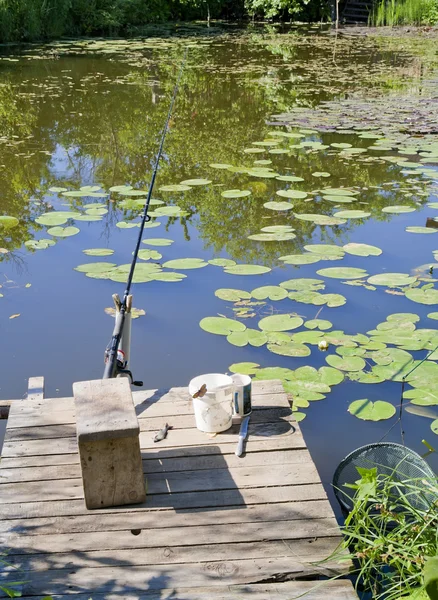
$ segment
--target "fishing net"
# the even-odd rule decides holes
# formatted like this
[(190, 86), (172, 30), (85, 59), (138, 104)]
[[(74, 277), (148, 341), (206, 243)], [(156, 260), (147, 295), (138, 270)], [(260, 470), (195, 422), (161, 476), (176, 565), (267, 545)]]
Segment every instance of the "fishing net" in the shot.
[(355, 490), (347, 487), (346, 484), (353, 484), (360, 479), (357, 467), (366, 469), (377, 468), (377, 475), (390, 476), (394, 481), (402, 483), (407, 480), (415, 480), (415, 493), (409, 490), (403, 490), (403, 486), (393, 486), (391, 492), (399, 495), (405, 493), (409, 498), (409, 502), (413, 507), (425, 510), (438, 499), (431, 491), (425, 479), (431, 479), (436, 480), (436, 476), (425, 460), (417, 453), (402, 445), (389, 442), (384, 442), (367, 445), (357, 449), (351, 453), (340, 463), (335, 472), (333, 479), (334, 492), (343, 511), (347, 514), (352, 510)]

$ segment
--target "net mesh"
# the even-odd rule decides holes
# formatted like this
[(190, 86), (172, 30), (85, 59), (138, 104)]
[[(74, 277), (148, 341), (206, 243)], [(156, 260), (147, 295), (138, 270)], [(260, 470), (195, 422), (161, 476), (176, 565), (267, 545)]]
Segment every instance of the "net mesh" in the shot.
[[(388, 442), (367, 445), (357, 449), (348, 455), (340, 464), (334, 473), (333, 484), (335, 494), (343, 510), (348, 513), (353, 507), (354, 490), (345, 486), (345, 484), (353, 484), (360, 478), (357, 468), (377, 468), (377, 474), (390, 475), (395, 479), (401, 482), (411, 479), (435, 478), (435, 474), (423, 458), (414, 451), (399, 444)], [(433, 497), (424, 485), (424, 492), (410, 495), (409, 502), (414, 506), (420, 508), (427, 508), (431, 501), (435, 501), (438, 499)]]

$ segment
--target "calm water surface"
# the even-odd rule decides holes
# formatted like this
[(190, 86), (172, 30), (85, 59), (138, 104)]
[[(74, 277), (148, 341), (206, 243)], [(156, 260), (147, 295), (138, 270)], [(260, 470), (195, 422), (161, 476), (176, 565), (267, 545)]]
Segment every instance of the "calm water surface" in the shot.
[[(0, 213), (17, 217), (20, 225), (0, 234), (0, 246), (9, 251), (0, 255), (0, 334), (2, 342), (0, 398), (21, 398), (25, 393), (28, 376), (45, 375), (47, 397), (71, 396), (72, 382), (102, 377), (103, 354), (114, 324), (104, 310), (112, 304), (111, 294), (123, 292), (123, 283), (90, 278), (73, 268), (93, 260), (124, 264), (130, 262), (138, 228), (117, 228), (118, 221), (138, 222), (138, 210), (119, 204), (128, 197), (112, 192), (106, 197), (66, 196), (48, 189), (55, 186), (77, 191), (82, 186), (99, 186), (105, 191), (118, 184), (146, 190), (183, 48), (189, 46), (188, 60), (153, 197), (184, 210), (183, 216), (156, 218), (160, 225), (146, 230), (144, 237), (172, 239), (172, 245), (152, 248), (163, 254), (159, 262), (186, 257), (209, 259), (220, 257), (272, 267), (271, 273), (254, 276), (232, 276), (216, 265), (184, 272), (188, 276), (180, 282), (151, 282), (134, 285), (134, 306), (146, 310), (146, 316), (134, 321), (131, 366), (135, 379), (143, 379), (145, 388), (186, 385), (193, 376), (212, 371), (225, 372), (233, 362), (252, 361), (264, 366), (323, 366), (327, 355), (312, 347), (311, 357), (293, 358), (271, 354), (266, 347), (237, 347), (199, 328), (201, 318), (218, 314), (233, 315), (233, 305), (214, 296), (218, 288), (252, 289), (297, 277), (314, 277), (317, 269), (333, 266), (362, 267), (370, 273), (407, 272), (433, 260), (432, 250), (438, 248), (434, 236), (407, 234), (405, 226), (423, 224), (432, 211), (422, 205), (437, 199), (431, 178), (417, 175), (410, 184), (400, 166), (383, 161), (347, 160), (331, 143), (348, 143), (366, 149), (374, 142), (351, 134), (304, 132), (298, 141), (322, 142), (327, 148), (300, 147), (283, 154), (271, 152), (276, 147), (251, 145), (267, 138), (272, 131), (296, 131), (270, 126), (271, 115), (297, 107), (317, 106), (321, 101), (389, 91), (388, 79), (416, 94), (421, 86), (421, 60), (383, 50), (368, 40), (341, 41), (313, 30), (281, 36), (243, 35), (135, 41), (66, 43), (28, 48), (11, 56), (6, 49), (0, 64)], [(330, 481), (335, 466), (345, 454), (362, 444), (380, 440), (395, 421), (363, 422), (346, 412), (352, 399), (383, 399), (399, 405), (400, 383), (369, 385), (347, 382), (335, 387), (325, 400), (311, 403), (301, 427), (325, 482)], [(434, 327), (425, 316), (434, 308), (414, 303), (402, 296), (345, 285), (340, 279), (326, 279), (326, 292), (344, 294), (347, 304), (331, 309), (286, 300), (254, 307), (257, 316), (242, 320), (253, 329), (259, 318), (275, 311), (294, 312), (306, 318), (329, 318), (335, 328), (352, 334), (369, 331), (393, 312), (415, 312), (422, 318), (417, 327)], [(360, 186), (361, 194), (352, 207), (341, 203), (339, 210), (350, 208), (370, 210), (371, 218), (348, 219), (346, 224), (322, 227), (263, 207), (268, 200), (285, 200), (274, 193), (288, 187), (309, 192), (325, 187)], [(96, 221), (69, 221), (81, 231), (44, 250), (32, 251), (23, 242), (52, 237), (34, 219), (51, 209), (85, 211), (82, 206), (102, 202), (109, 211)], [(373, 244), (384, 250), (380, 257), (345, 256), (344, 260), (298, 266), (284, 265), (277, 257), (301, 252), (305, 244), (320, 242), (342, 245), (352, 241)], [(269, 167), (282, 175), (296, 175), (305, 181), (292, 183), (209, 167), (212, 162), (249, 167), (257, 160), (273, 160)], [(430, 420), (405, 413), (406, 443), (423, 453), (422, 438), (434, 443)], [(269, 225), (293, 225), (297, 237), (291, 241), (257, 242), (246, 237)], [(296, 212), (332, 214), (335, 207), (316, 195), (294, 201)], [(160, 192), (160, 186), (175, 184), (190, 178), (207, 178), (213, 182), (184, 192)], [(418, 210), (409, 214), (391, 215), (380, 212), (385, 205), (414, 203)], [(102, 258), (88, 257), (81, 251), (88, 248), (112, 248), (115, 254)], [(252, 191), (248, 197), (223, 199), (220, 191), (237, 188)], [(398, 425), (385, 439), (401, 441)], [(313, 172), (329, 172), (330, 178), (314, 177)], [(257, 154), (243, 152), (254, 147), (263, 150)]]

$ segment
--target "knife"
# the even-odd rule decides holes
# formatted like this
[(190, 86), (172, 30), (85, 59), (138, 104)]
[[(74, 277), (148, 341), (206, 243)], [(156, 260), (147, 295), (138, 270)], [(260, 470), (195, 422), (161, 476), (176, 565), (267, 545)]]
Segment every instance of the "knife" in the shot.
[(250, 416), (248, 415), (243, 418), (241, 423), (237, 447), (235, 453), (238, 457), (242, 456), (244, 448), (244, 443), (248, 433), (248, 428)]

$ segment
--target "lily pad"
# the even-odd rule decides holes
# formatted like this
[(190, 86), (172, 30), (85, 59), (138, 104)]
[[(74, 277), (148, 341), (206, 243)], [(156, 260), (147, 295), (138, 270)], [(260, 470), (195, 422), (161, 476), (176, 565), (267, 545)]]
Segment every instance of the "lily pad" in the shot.
[(254, 289), (251, 293), (252, 297), (258, 300), (270, 299), (274, 301), (278, 300), (282, 300), (288, 296), (287, 290), (279, 286), (264, 286)]
[(321, 190), (324, 194), (331, 195), (348, 196), (352, 196), (358, 194), (358, 192), (343, 188), (325, 188)]
[(360, 371), (364, 369), (366, 365), (365, 361), (360, 357), (353, 356), (347, 357), (341, 357), (337, 355), (331, 355), (326, 358), (326, 362), (331, 366), (342, 371)]
[(292, 357), (306, 357), (310, 355), (311, 351), (306, 345), (297, 343), (290, 342), (290, 343), (281, 344), (281, 345), (270, 344), (269, 343), (267, 347), (269, 351), (275, 354)]
[(257, 275), (266, 273), (271, 271), (271, 268), (259, 265), (243, 264), (238, 264), (233, 266), (227, 267), (224, 269), (225, 273), (237, 275)]
[(160, 187), (159, 190), (165, 192), (182, 192), (187, 191), (192, 189), (189, 185), (183, 184), (174, 184), (170, 185), (165, 185)]
[(323, 331), (330, 329), (333, 326), (331, 322), (327, 320), (319, 319), (312, 319), (305, 322), (304, 325), (307, 329), (315, 330), (316, 329)]
[(206, 317), (201, 320), (199, 324), (202, 329), (210, 333), (214, 334), (227, 336), (233, 332), (240, 332), (245, 331), (246, 327), (244, 324), (239, 321), (223, 317)]
[(353, 402), (349, 405), (348, 410), (350, 413), (360, 419), (365, 420), (377, 421), (389, 419), (395, 415), (396, 411), (395, 407), (388, 402), (379, 400), (375, 402), (373, 402), (367, 399), (361, 399)]
[(415, 212), (416, 208), (402, 205), (395, 205), (391, 206), (383, 207), (382, 212), (384, 212), (390, 214), (401, 214)]
[(154, 246), (162, 246), (162, 247), (166, 246), (170, 246), (174, 241), (169, 239), (159, 238), (149, 238), (141, 240), (143, 244)]
[(289, 331), (295, 329), (299, 327), (303, 324), (303, 319), (300, 317), (294, 316), (287, 314), (282, 314), (278, 315), (272, 315), (261, 319), (258, 324), (261, 330), (274, 332)]
[(295, 217), (301, 220), (312, 222), (317, 225), (338, 225), (345, 224), (346, 220), (341, 218), (318, 214), (301, 214), (295, 213)]
[(142, 260), (159, 260), (162, 258), (162, 254), (157, 251), (148, 249), (140, 249), (138, 253), (138, 257)]
[(427, 314), (427, 317), (434, 320), (438, 320), (438, 312), (432, 312)]
[(95, 248), (91, 249), (86, 249), (82, 251), (85, 254), (91, 256), (109, 256), (113, 254), (114, 254), (114, 250), (105, 248)]
[(212, 259), (208, 261), (208, 263), (214, 266), (224, 267), (233, 266), (237, 264), (234, 260), (223, 258), (218, 258), (216, 259)]
[(287, 264), (297, 265), (308, 264), (313, 264), (318, 262), (323, 259), (316, 254), (306, 253), (307, 254), (302, 254), (288, 255), (279, 257), (279, 260), (281, 260)]
[(415, 302), (423, 304), (428, 305), (438, 304), (438, 290), (431, 288), (424, 289), (424, 288), (414, 288), (406, 290), (405, 294), (407, 298)]
[(47, 249), (47, 248), (56, 244), (56, 241), (51, 239), (43, 239), (45, 238), (38, 240), (28, 240), (23, 244), (27, 247), (33, 250), (38, 250)]
[(409, 226), (404, 229), (408, 232), (419, 234), (430, 234), (437, 233), (438, 229), (431, 228), (420, 226)]
[(360, 210), (344, 210), (342, 211), (338, 211), (334, 213), (334, 216), (340, 218), (348, 219), (363, 218), (369, 217), (372, 213)]
[(271, 241), (288, 241), (297, 238), (295, 234), (291, 232), (279, 232), (275, 233), (262, 233), (250, 235), (247, 238), (256, 241), (262, 241), (266, 242)]
[(207, 185), (213, 182), (209, 179), (201, 178), (194, 179), (190, 179), (180, 182), (180, 185), (191, 186)]
[(227, 337), (227, 341), (232, 344), (239, 347), (243, 347), (249, 344), (254, 347), (260, 347), (267, 343), (268, 338), (266, 333), (258, 330), (248, 328), (244, 331), (238, 331), (230, 333)]
[(365, 270), (360, 268), (346, 267), (331, 267), (318, 270), (317, 273), (319, 275), (331, 278), (342, 279), (360, 279), (368, 276), (368, 274)]
[(353, 255), (360, 256), (378, 256), (382, 254), (382, 250), (378, 247), (366, 244), (360, 243), (348, 243), (343, 246), (343, 250), (348, 253)]
[(60, 193), (68, 190), (66, 189), (68, 188), (56, 186), (53, 186), (49, 188), (49, 191), (55, 193)]
[(270, 201), (263, 204), (264, 207), (270, 209), (270, 210), (281, 211), (285, 211), (292, 210), (293, 206), (294, 205), (288, 202), (282, 202)]
[(410, 285), (416, 281), (416, 277), (409, 276), (408, 274), (402, 273), (382, 273), (369, 277), (367, 281), (373, 285), (382, 285), (390, 287), (397, 287)]
[(74, 270), (85, 273), (105, 273), (118, 266), (114, 263), (98, 262), (93, 263), (88, 263), (80, 265), (74, 268)]
[(59, 215), (55, 211), (48, 213), (44, 214), (34, 220), (39, 224), (47, 226), (55, 226), (64, 224), (68, 221), (68, 217), (64, 216), (63, 214)]
[(229, 366), (228, 370), (232, 373), (238, 373), (243, 374), (252, 375), (256, 373), (260, 365), (258, 363), (250, 362), (241, 362), (239, 363), (235, 363)]
[(229, 168), (233, 165), (222, 163), (211, 163), (209, 166), (216, 169), (224, 169), (224, 170)]
[(76, 227), (71, 226), (69, 227), (53, 227), (47, 230), (47, 234), (57, 237), (70, 237), (79, 233), (81, 231)]
[(121, 221), (116, 223), (116, 226), (121, 229), (128, 229), (138, 227), (140, 226), (140, 223), (129, 222), (123, 221)]
[(246, 291), (235, 289), (231, 289), (221, 288), (215, 291), (215, 296), (223, 300), (234, 302), (237, 302), (241, 300), (248, 300), (251, 298), (251, 294)]
[(403, 397), (409, 400), (413, 404), (423, 406), (427, 406), (438, 405), (438, 393), (434, 390), (422, 388), (413, 388), (415, 389), (408, 390), (404, 392)]
[(236, 198), (245, 197), (251, 195), (251, 191), (250, 190), (230, 189), (231, 190), (226, 190), (222, 192), (221, 191), (221, 196), (225, 198), (231, 198), (229, 199)]
[(0, 215), (0, 228), (7, 229), (11, 229), (15, 227), (19, 224), (19, 220), (15, 217), (4, 215)]
[(209, 264), (202, 259), (198, 258), (185, 258), (183, 259), (176, 259), (168, 261), (163, 264), (163, 267), (167, 268), (176, 269), (183, 269), (181, 270), (190, 269), (195, 269), (205, 267)]
[(288, 189), (289, 190), (279, 190), (275, 193), (282, 197), (293, 199), (302, 199), (306, 198), (308, 194), (306, 192)]

